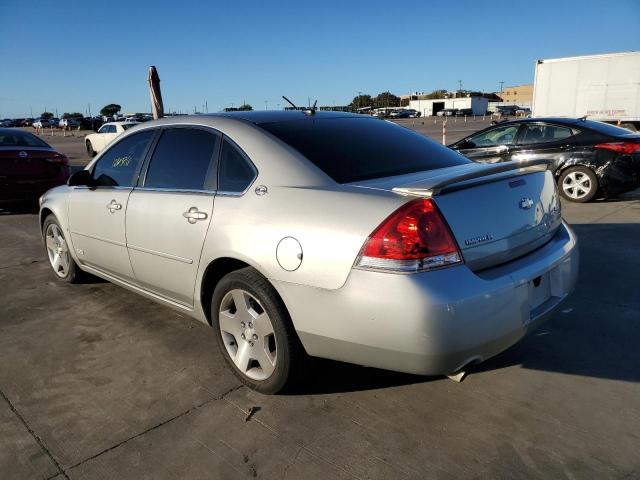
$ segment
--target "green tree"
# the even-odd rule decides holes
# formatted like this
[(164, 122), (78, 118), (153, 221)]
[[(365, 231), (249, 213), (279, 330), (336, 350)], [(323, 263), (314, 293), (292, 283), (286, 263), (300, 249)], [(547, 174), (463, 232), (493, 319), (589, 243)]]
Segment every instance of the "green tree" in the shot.
[(65, 112), (62, 117), (63, 119), (76, 118), (82, 118), (85, 116), (81, 113), (77, 112), (69, 113)]
[(44, 119), (48, 119), (47, 120), (53, 117), (53, 113), (49, 112), (43, 112), (40, 116), (40, 118)]
[(121, 110), (121, 106), (117, 104), (110, 104), (105, 106), (100, 110), (100, 114), (104, 116), (112, 116), (116, 114)]
[(367, 94), (361, 94), (361, 95), (354, 97), (354, 98), (351, 103), (350, 106), (357, 109), (372, 106), (373, 102), (373, 100), (371, 96)]
[(246, 103), (242, 105), (237, 109), (240, 111), (249, 111), (253, 110), (253, 108), (250, 104), (246, 104)]
[(373, 103), (375, 107), (396, 107), (400, 106), (400, 98), (393, 94), (388, 91), (386, 91), (379, 94), (373, 99)]
[(421, 98), (430, 99), (440, 99), (445, 98), (445, 95), (449, 92), (445, 89), (437, 89), (428, 94), (423, 97), (421, 95)]

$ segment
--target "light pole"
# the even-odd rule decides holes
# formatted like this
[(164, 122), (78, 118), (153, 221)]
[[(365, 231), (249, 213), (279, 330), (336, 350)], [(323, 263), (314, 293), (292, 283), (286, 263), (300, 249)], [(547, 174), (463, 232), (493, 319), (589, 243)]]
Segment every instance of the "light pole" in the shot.
[(266, 100), (264, 101), (265, 105), (265, 110), (268, 110), (268, 100)]

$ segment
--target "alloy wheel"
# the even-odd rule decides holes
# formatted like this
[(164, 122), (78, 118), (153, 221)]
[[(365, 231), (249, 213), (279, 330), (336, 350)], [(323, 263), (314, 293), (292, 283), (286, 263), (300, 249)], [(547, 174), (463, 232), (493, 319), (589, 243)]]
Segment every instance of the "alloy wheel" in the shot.
[(69, 271), (70, 263), (68, 247), (65, 239), (59, 226), (53, 223), (48, 225), (45, 234), (46, 247), (50, 263), (55, 273), (62, 278), (66, 277)]
[(562, 183), (562, 189), (567, 196), (573, 199), (580, 199), (585, 197), (591, 192), (592, 186), (591, 179), (585, 173), (578, 171), (567, 173)]
[(229, 356), (239, 371), (251, 379), (259, 381), (268, 379), (273, 373), (275, 369), (277, 356), (277, 344), (273, 326), (268, 314), (257, 299), (247, 291), (240, 289), (232, 289), (224, 296), (220, 304), (219, 315), (219, 324), (223, 342)]

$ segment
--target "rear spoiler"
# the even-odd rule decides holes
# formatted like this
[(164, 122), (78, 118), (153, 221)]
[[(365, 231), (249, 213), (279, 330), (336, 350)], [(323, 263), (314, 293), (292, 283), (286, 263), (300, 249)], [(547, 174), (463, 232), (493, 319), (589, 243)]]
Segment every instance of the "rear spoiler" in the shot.
[(429, 197), (439, 194), (442, 190), (451, 185), (469, 180), (481, 178), (500, 173), (518, 170), (518, 174), (526, 173), (533, 170), (546, 170), (551, 163), (551, 160), (539, 159), (531, 159), (529, 160), (514, 161), (491, 164), (478, 164), (484, 168), (478, 168), (471, 171), (465, 171), (448, 175), (442, 175), (403, 186), (395, 187), (392, 190), (397, 193), (408, 195), (415, 195)]

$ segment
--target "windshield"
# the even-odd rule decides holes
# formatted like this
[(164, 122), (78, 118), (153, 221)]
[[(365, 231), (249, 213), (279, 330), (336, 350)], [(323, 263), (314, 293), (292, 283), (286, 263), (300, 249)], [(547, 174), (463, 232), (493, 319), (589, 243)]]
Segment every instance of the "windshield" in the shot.
[(461, 155), (413, 131), (390, 122), (372, 118), (350, 117), (326, 119), (311, 119), (261, 124), (260, 126), (297, 150), (336, 182), (343, 183), (405, 174), (453, 166), (472, 162)]
[(23, 132), (18, 130), (14, 131), (13, 130), (8, 132), (4, 131), (0, 131), (0, 147), (38, 147), (51, 148), (49, 145), (31, 133)]
[(628, 135), (632, 133), (629, 130), (602, 122), (595, 121), (589, 120), (584, 120), (586, 121), (575, 123), (578, 128), (583, 125), (588, 128), (602, 134), (607, 135), (615, 136)]

